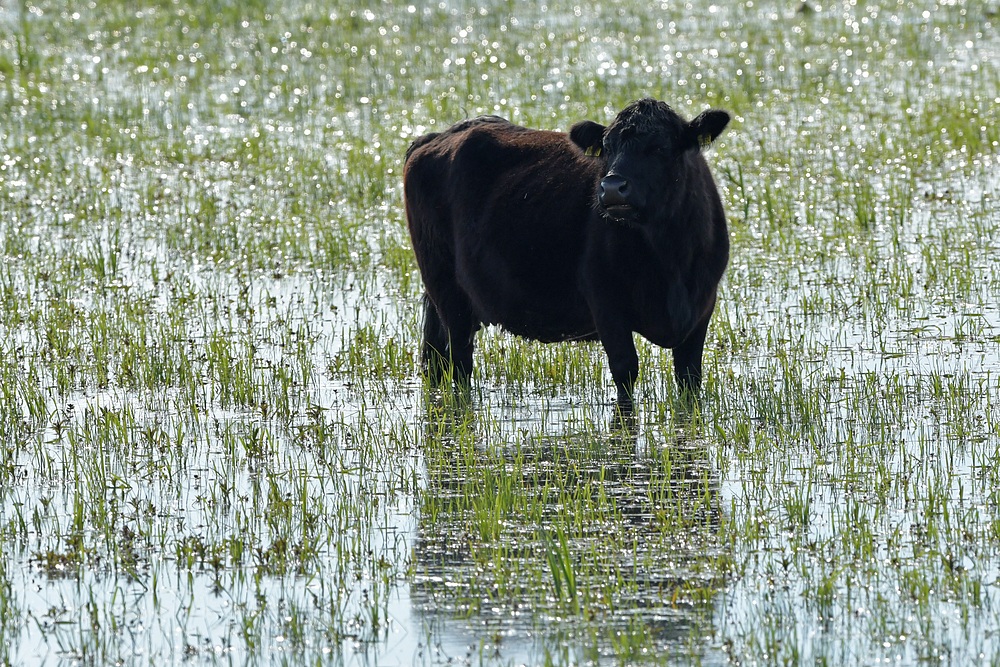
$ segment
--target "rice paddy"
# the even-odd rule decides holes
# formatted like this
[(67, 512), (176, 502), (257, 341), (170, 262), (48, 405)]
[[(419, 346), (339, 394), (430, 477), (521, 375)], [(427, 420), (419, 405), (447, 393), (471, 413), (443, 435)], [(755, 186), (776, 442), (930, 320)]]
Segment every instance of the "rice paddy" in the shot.
[[(379, 3), (150, 0), (83, 4), (17, 0), (0, 5), (0, 664), (224, 664), (723, 665), (1000, 664), (1000, 35), (997, 3), (878, 1), (597, 3)], [(735, 120), (707, 154), (729, 215), (733, 255), (707, 342), (702, 400), (690, 405), (676, 397), (669, 353), (641, 342), (636, 415), (619, 419), (603, 352), (597, 344), (540, 345), (493, 330), (480, 332), (470, 401), (425, 387), (418, 365), (420, 284), (400, 200), (402, 158), (411, 139), (467, 117), (491, 112), (532, 127), (566, 130), (581, 118), (606, 122), (627, 102), (647, 95), (665, 100), (689, 118), (709, 106), (729, 110)]]

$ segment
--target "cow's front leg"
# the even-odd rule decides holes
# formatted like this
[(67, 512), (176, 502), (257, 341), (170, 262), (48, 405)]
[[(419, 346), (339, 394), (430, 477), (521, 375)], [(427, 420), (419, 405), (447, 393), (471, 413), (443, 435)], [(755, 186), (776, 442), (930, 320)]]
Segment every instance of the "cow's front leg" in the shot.
[(635, 385), (638, 375), (638, 358), (631, 330), (616, 324), (604, 327), (598, 326), (598, 332), (603, 346), (608, 357), (610, 369), (616, 388), (618, 405), (623, 411), (631, 411), (633, 404), (633, 398)]
[(703, 350), (714, 304), (706, 316), (697, 324), (684, 341), (673, 349), (675, 379), (680, 393), (692, 397), (696, 395), (700, 389), (702, 378), (702, 364)]

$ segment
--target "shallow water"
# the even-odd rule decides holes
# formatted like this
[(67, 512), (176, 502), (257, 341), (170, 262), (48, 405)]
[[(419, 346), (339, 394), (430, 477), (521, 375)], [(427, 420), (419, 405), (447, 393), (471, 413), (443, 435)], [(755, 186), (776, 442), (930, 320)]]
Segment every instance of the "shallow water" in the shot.
[[(1000, 566), (998, 286), (1000, 48), (990, 6), (826, 3), (812, 16), (757, 1), (734, 4), (520, 5), (463, 2), (372, 8), (301, 3), (107, 5), (69, 9), (40, 2), (0, 8), (0, 221), (0, 662), (447, 664), (975, 663), (995, 655)], [(416, 370), (420, 284), (406, 239), (400, 199), (400, 159), (413, 135), (479, 113), (499, 113), (527, 125), (564, 129), (583, 117), (606, 121), (628, 100), (659, 96), (689, 116), (709, 105), (731, 109), (736, 120), (708, 155), (730, 215), (733, 253), (706, 353), (707, 379), (702, 405), (687, 414), (673, 395), (669, 354), (643, 345), (639, 411), (632, 423), (615, 419), (605, 358), (597, 345), (531, 346), (496, 332), (482, 332), (471, 406), (425, 389)]]

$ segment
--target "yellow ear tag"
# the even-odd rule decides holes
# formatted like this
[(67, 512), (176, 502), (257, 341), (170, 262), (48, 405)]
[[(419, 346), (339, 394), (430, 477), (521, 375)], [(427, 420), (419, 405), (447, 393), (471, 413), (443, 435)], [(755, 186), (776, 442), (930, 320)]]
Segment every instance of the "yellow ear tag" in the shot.
[(601, 152), (601, 146), (589, 146), (585, 151), (585, 155), (588, 156), (595, 157), (600, 156)]

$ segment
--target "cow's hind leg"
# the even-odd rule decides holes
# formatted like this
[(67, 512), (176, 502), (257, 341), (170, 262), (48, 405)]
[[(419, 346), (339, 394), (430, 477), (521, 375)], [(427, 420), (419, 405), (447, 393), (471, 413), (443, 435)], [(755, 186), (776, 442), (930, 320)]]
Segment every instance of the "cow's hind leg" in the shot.
[(449, 334), (435, 306), (426, 293), (423, 297), (423, 338), (421, 354), (422, 365), (431, 383), (436, 385), (441, 383), (446, 370), (450, 365)]
[(448, 333), (448, 354), (453, 370), (454, 381), (457, 389), (466, 392), (470, 389), (473, 366), (474, 337), (480, 323), (471, 316), (471, 308), (463, 299), (460, 306), (453, 302), (442, 317)]
[(426, 294), (424, 300), (424, 311), (422, 360), (432, 382), (439, 383), (444, 379), (446, 369), (452, 368), (455, 384), (462, 389), (468, 389), (473, 371), (474, 336), (479, 327), (479, 322), (473, 318), (470, 306), (464, 298), (458, 297), (443, 299), (440, 305), (436, 305)]
[(449, 348), (454, 370), (454, 379), (456, 388), (463, 392), (468, 392), (471, 387), (471, 380), (473, 371), (474, 336), (480, 325), (470, 318), (464, 318), (452, 328)]

